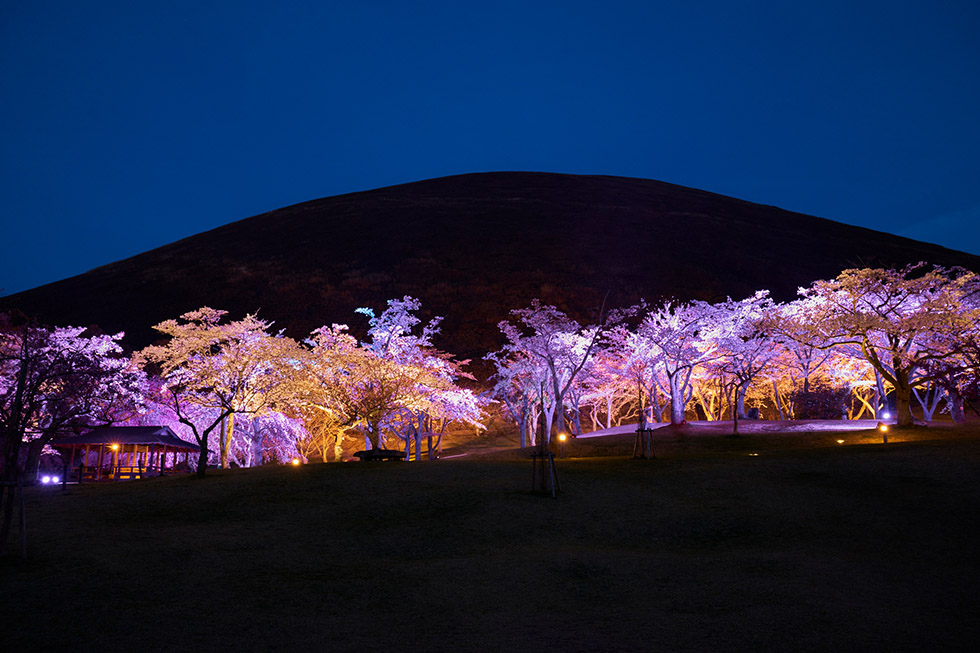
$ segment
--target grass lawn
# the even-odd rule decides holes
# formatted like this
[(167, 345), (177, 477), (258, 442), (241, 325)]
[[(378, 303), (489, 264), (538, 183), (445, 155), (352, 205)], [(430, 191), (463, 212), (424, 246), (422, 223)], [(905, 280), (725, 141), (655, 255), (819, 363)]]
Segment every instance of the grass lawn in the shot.
[(563, 493), (556, 499), (532, 494), (530, 461), (474, 456), (428, 463), (355, 463), (220, 471), (203, 478), (169, 478), (110, 484), (28, 489), (29, 559), (0, 562), (3, 649), (7, 651), (96, 650), (522, 650), (603, 651), (650, 650), (974, 650), (980, 640), (977, 542), (980, 507), (980, 438), (975, 431), (948, 430), (929, 439), (846, 446), (773, 447), (774, 434), (733, 439), (709, 434), (675, 454), (644, 462), (618, 455), (558, 460)]

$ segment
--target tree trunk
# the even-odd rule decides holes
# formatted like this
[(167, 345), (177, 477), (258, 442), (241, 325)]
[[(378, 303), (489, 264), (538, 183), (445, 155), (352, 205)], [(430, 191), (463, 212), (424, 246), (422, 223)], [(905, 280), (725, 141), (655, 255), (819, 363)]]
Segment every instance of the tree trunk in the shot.
[(40, 458), (43, 451), (43, 447), (50, 438), (44, 437), (29, 441), (28, 450), (23, 476), (26, 484), (36, 484), (38, 475)]
[(736, 394), (737, 414), (740, 419), (747, 419), (745, 411), (745, 397), (750, 381), (744, 381), (737, 385), (735, 390)]
[(961, 424), (965, 423), (964, 400), (962, 396), (957, 392), (947, 389), (947, 404), (949, 412), (954, 424)]
[(207, 446), (207, 438), (205, 437), (204, 443), (200, 445), (201, 447), (199, 455), (196, 473), (196, 477), (205, 478), (209, 452)]
[(785, 418), (781, 398), (778, 389), (777, 381), (773, 378), (772, 384), (776, 407), (777, 407), (779, 419), (781, 421), (785, 420)]
[(669, 376), (670, 391), (671, 395), (671, 425), (677, 425), (682, 424), (685, 420), (685, 409), (684, 392), (680, 382), (679, 373)]
[(220, 450), (221, 468), (225, 469), (229, 468), (229, 452), (234, 430), (234, 413), (230, 413), (222, 422)]
[(5, 474), (4, 479), (10, 484), (0, 487), (0, 512), (2, 512), (2, 516), (0, 516), (0, 558), (6, 555), (8, 550), (9, 538), (12, 522), (12, 517), (14, 510), (17, 486), (13, 484), (14, 474)]
[(911, 410), (911, 389), (909, 385), (909, 371), (902, 369), (895, 369), (895, 376), (896, 382), (894, 386), (896, 417), (898, 426), (910, 426), (914, 424), (914, 420)]
[(882, 412), (886, 412), (885, 408), (887, 405), (887, 397), (884, 390), (882, 377), (880, 372), (875, 368), (875, 419), (879, 420), (883, 418)]

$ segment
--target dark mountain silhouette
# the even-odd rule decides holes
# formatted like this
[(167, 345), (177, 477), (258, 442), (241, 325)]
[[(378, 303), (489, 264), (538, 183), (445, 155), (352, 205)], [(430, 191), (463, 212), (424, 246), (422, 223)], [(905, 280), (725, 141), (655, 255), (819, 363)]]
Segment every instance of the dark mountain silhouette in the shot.
[(980, 257), (876, 231), (656, 181), (617, 177), (507, 172), (454, 176), (310, 201), (248, 218), (64, 280), (0, 299), (0, 311), (16, 307), (48, 324), (98, 325), (106, 332), (126, 330), (128, 346), (138, 348), (154, 340), (152, 325), (204, 305), (226, 309), (236, 318), (253, 311), (299, 339), (320, 325), (341, 322), (362, 333), (366, 319), (352, 312), (358, 305), (382, 309), (386, 300), (408, 294), (421, 298), (426, 315), (446, 315), (439, 345), (459, 357), (477, 356), (501, 343), (496, 323), (535, 298), (554, 304), (582, 321), (592, 320), (608, 292), (607, 306), (625, 306), (637, 300), (741, 298), (761, 288), (769, 288), (777, 299), (791, 299), (800, 285), (835, 276), (845, 267), (894, 266), (918, 261), (980, 269)]

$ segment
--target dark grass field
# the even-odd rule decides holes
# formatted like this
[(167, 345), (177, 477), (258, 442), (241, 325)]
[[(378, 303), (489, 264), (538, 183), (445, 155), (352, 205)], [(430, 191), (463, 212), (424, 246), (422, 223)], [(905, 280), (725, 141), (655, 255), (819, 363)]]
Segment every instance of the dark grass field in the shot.
[(919, 441), (815, 447), (753, 447), (753, 440), (706, 435), (700, 455), (695, 447), (647, 462), (619, 456), (558, 460), (562, 494), (556, 499), (530, 493), (531, 462), (470, 456), (431, 463), (355, 463), (215, 472), (205, 479), (181, 478), (28, 490), (29, 559), (2, 562), (2, 647), (4, 651), (177, 650), (547, 650), (580, 651), (673, 650), (975, 650), (979, 635), (980, 436), (971, 431), (919, 432)]

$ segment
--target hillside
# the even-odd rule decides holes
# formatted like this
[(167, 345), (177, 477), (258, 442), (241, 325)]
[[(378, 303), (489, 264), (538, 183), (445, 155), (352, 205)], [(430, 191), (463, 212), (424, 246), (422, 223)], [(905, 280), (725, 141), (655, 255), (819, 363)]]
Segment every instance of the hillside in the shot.
[(608, 291), (610, 306), (665, 297), (713, 299), (744, 296), (759, 288), (770, 288), (778, 299), (793, 298), (796, 288), (818, 278), (834, 277), (842, 268), (869, 265), (899, 265), (920, 260), (980, 269), (980, 257), (896, 236), (657, 181), (616, 177), (508, 172), (454, 176), (310, 201), (251, 217), (64, 280), (0, 299), (0, 310), (16, 307), (51, 324), (97, 324), (105, 331), (126, 330), (128, 346), (140, 347), (153, 340), (152, 324), (204, 305), (227, 309), (235, 316), (257, 311), (296, 338), (325, 323), (340, 322), (363, 329), (363, 318), (352, 313), (357, 306), (383, 307), (385, 299), (410, 294), (420, 298), (429, 314), (445, 315), (441, 347), (461, 357), (477, 356), (500, 342), (496, 323), (536, 296), (588, 321)]

